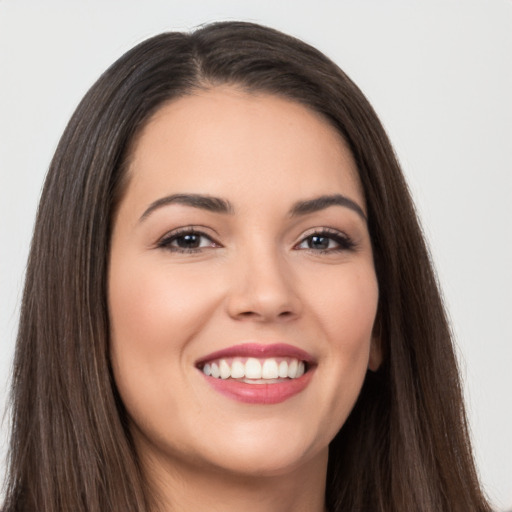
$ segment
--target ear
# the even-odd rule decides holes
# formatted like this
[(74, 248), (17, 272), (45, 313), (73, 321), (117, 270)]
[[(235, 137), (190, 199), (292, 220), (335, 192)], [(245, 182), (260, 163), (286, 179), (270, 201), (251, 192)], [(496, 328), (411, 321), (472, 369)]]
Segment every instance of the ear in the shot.
[(371, 341), (368, 364), (368, 369), (374, 372), (378, 370), (382, 362), (382, 348), (381, 337), (375, 333), (373, 334)]

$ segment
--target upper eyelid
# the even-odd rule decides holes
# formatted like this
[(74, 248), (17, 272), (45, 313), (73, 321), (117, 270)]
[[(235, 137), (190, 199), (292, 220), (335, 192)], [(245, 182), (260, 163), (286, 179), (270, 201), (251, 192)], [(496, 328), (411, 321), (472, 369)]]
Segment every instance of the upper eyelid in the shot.
[[(204, 226), (192, 225), (191, 226), (187, 226), (176, 228), (167, 232), (162, 236), (158, 239), (157, 243), (182, 235), (191, 233), (207, 237), (216, 243), (215, 237), (219, 235), (212, 229)], [(216, 233), (212, 235), (204, 230), (210, 230)]]
[(325, 227), (319, 227), (311, 228), (303, 232), (299, 237), (299, 241), (309, 237), (316, 234), (331, 235), (336, 235), (345, 238), (349, 239), (353, 238), (346, 233), (346, 232), (339, 229), (323, 226)]
[(303, 233), (302, 237), (306, 234), (313, 234), (318, 232), (337, 233), (343, 234), (343, 231), (339, 229), (330, 227), (328, 226), (317, 226), (315, 227), (306, 229)]
[[(191, 233), (206, 237), (208, 239), (215, 244), (219, 246), (224, 245), (219, 240), (220, 236), (213, 228), (200, 225), (190, 225), (188, 226), (179, 227), (169, 231), (159, 238), (155, 244), (157, 247), (162, 245), (181, 235), (185, 235)], [(354, 239), (345, 232), (339, 229), (327, 226), (316, 226), (303, 231), (296, 239), (296, 240), (293, 244), (294, 247), (313, 235), (318, 234), (326, 236), (333, 235), (345, 239), (349, 242), (354, 243)], [(214, 234), (209, 233), (206, 231), (213, 231)]]
[[(340, 250), (353, 250), (359, 248), (359, 242), (344, 231), (339, 229), (324, 226), (324, 227), (311, 228), (310, 230), (305, 231), (294, 245), (294, 248), (304, 243), (309, 238), (316, 235), (323, 237), (329, 238), (340, 245)], [(333, 248), (334, 249), (326, 249), (325, 252), (335, 252), (338, 250)], [(308, 249), (304, 248), (304, 250), (312, 250), (316, 252), (322, 252), (321, 250), (315, 249)]]
[[(215, 238), (207, 234), (202, 231), (189, 229), (181, 229), (179, 228), (169, 232), (158, 240), (154, 245), (153, 248), (172, 252), (192, 254), (195, 253), (200, 253), (207, 249), (218, 248), (223, 246), (215, 240)], [(199, 236), (208, 240), (209, 244), (205, 246), (186, 248), (172, 245), (182, 236), (186, 236), (188, 234), (194, 234)]]

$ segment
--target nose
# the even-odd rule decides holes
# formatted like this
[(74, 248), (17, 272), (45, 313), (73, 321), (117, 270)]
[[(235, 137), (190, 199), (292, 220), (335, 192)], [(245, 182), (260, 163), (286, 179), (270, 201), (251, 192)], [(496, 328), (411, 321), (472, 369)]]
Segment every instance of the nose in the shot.
[(298, 317), (302, 311), (302, 302), (297, 292), (297, 283), (289, 266), (284, 259), (277, 254), (264, 254), (260, 252), (241, 255), (235, 266), (235, 270), (230, 277), (231, 282), (227, 303), (228, 314), (233, 318), (239, 320), (250, 320), (258, 322), (280, 322), (289, 321)]

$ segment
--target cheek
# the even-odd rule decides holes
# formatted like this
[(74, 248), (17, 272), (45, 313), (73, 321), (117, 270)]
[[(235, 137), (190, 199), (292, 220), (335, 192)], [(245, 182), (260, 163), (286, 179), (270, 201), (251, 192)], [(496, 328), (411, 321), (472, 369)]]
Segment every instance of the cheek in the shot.
[(172, 270), (160, 265), (145, 264), (130, 265), (128, 261), (121, 265), (117, 265), (109, 278), (109, 308), (113, 337), (118, 344), (140, 344), (141, 351), (160, 350), (174, 350), (192, 333), (199, 327), (202, 311), (208, 307), (208, 292), (202, 285), (202, 294), (197, 293), (201, 286), (201, 276)]
[(358, 357), (361, 351), (368, 352), (376, 315), (378, 300), (378, 287), (373, 265), (368, 263), (355, 268), (340, 268), (337, 274), (316, 275), (314, 292), (311, 296), (311, 307), (314, 311), (319, 324), (323, 327), (325, 335), (334, 350), (343, 351), (347, 357), (353, 356)]
[[(109, 311), (111, 327), (110, 353), (115, 382), (124, 404), (135, 425), (143, 431), (154, 432), (156, 424), (174, 425), (174, 412), (183, 406), (180, 397), (186, 396), (191, 360), (189, 353), (190, 342), (202, 327), (201, 320), (207, 318), (214, 299), (215, 288), (206, 291), (202, 276), (169, 268), (165, 263), (158, 265), (154, 260), (145, 265), (142, 260), (135, 261), (125, 257), (112, 264), (109, 279)], [(166, 393), (170, 388), (174, 392)]]
[[(369, 356), (378, 301), (378, 288), (373, 266), (366, 265), (356, 271), (352, 268), (343, 269), (335, 276), (331, 275), (331, 279), (323, 281), (323, 291), (312, 294), (310, 304), (327, 348), (325, 357), (321, 363), (322, 372), (317, 376), (323, 380), (321, 386), (324, 392), (321, 398), (323, 411), (327, 411), (324, 423), (332, 438), (347, 419), (359, 395), (368, 368)], [(317, 279), (317, 284), (322, 284), (321, 280)]]
[(194, 336), (202, 327), (202, 323), (209, 315), (209, 310), (215, 302), (215, 288), (206, 289), (201, 276), (171, 269), (165, 263), (148, 260), (147, 264), (140, 259), (132, 264), (129, 258), (124, 258), (113, 265), (109, 280), (109, 309), (111, 328), (111, 359), (116, 383), (127, 408), (135, 401), (139, 404), (161, 394), (161, 390), (169, 387), (171, 381), (175, 386), (192, 362), (188, 349)]

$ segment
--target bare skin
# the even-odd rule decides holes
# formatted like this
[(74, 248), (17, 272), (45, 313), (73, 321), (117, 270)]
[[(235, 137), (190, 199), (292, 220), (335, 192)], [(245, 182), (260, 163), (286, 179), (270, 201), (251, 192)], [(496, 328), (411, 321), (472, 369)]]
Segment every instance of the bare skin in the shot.
[[(297, 103), (270, 95), (250, 94), (230, 86), (199, 91), (163, 106), (141, 132), (130, 162), (128, 186), (114, 221), (109, 274), (109, 309), (111, 324), (111, 357), (116, 385), (128, 413), (133, 436), (145, 475), (154, 491), (157, 511), (323, 512), (328, 446), (351, 412), (368, 368), (376, 369), (380, 363), (379, 341), (373, 333), (379, 295), (366, 219), (366, 207), (354, 160), (341, 137), (323, 118)], [(247, 345), (275, 351), (257, 361), (261, 366), (285, 363), (291, 373), (283, 377), (249, 376), (248, 355), (236, 352)], [(208, 373), (205, 362), (229, 369), (223, 377)], [(235, 378), (235, 363), (244, 365), (245, 378)], [(231, 358), (211, 355), (225, 350), (234, 351)], [(286, 354), (275, 352), (284, 345)], [(304, 375), (297, 369), (302, 362)]]
[[(155, 496), (160, 497), (155, 500), (154, 507), (156, 511), (161, 512), (186, 510), (192, 512), (201, 512), (207, 510), (214, 512), (233, 512), (243, 510), (249, 512), (328, 512), (324, 506), (326, 462), (327, 453), (324, 452), (301, 468), (283, 475), (261, 476), (254, 475), (246, 476), (235, 474), (228, 475), (214, 470), (199, 471), (195, 465), (188, 467), (184, 464), (180, 464), (178, 474), (177, 465), (169, 464), (164, 462), (167, 472), (162, 472), (162, 465), (157, 462), (145, 464), (155, 488)], [(154, 475), (150, 471), (154, 467)]]

